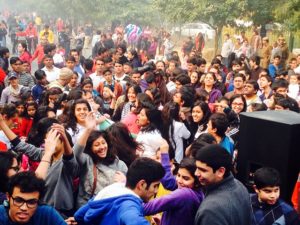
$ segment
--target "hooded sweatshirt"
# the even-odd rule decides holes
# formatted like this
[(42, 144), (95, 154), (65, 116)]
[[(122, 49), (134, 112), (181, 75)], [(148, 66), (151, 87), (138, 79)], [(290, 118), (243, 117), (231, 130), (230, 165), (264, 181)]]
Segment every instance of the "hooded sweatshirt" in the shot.
[(98, 193), (96, 197), (91, 200), (77, 211), (74, 216), (79, 225), (89, 224), (90, 225), (149, 225), (148, 221), (144, 217), (143, 209), (142, 204), (142, 199), (131, 190), (127, 188), (121, 183), (115, 183), (108, 186)]

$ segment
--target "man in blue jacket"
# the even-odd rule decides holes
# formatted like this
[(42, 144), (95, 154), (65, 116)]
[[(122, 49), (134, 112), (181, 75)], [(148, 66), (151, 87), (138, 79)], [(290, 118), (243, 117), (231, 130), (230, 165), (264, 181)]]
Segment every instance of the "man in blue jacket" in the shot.
[(100, 191), (95, 198), (91, 200), (85, 205), (78, 210), (75, 214), (75, 219), (79, 225), (83, 224), (112, 225), (149, 225), (148, 221), (144, 217), (142, 202), (148, 202), (151, 197), (157, 193), (159, 184), (159, 180), (163, 177), (165, 172), (161, 164), (149, 158), (139, 158), (132, 163), (126, 175), (126, 185), (120, 183), (116, 183), (109, 186)]
[(54, 225), (62, 225), (66, 224), (62, 217), (58, 214), (54, 208), (49, 206), (44, 205), (40, 205), (39, 201), (42, 197), (42, 195), (45, 189), (45, 183), (43, 179), (37, 178), (33, 172), (22, 172), (13, 176), (10, 181), (8, 185), (7, 202), (4, 202), (4, 205), (0, 206), (0, 224), (11, 225), (27, 224), (34, 225)]

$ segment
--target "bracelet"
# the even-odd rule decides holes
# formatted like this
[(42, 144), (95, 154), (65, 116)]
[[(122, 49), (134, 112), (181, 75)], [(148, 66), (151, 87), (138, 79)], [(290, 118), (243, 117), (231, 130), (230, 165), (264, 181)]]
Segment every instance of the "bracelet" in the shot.
[(46, 160), (42, 160), (39, 162), (46, 162), (50, 164), (51, 164), (51, 162)]

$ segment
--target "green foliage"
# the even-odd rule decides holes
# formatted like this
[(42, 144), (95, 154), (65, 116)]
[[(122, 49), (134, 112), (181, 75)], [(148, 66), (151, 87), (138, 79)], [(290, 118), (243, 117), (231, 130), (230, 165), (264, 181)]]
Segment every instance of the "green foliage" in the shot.
[(283, 21), (284, 24), (288, 27), (290, 31), (295, 31), (300, 30), (300, 1), (298, 0), (287, 0), (289, 1), (285, 1), (281, 2), (280, 7), (277, 7), (275, 10), (275, 18), (279, 21)]
[[(101, 25), (107, 24), (114, 20), (121, 20), (124, 24), (129, 23), (133, 23), (143, 25), (152, 25), (159, 22), (158, 18), (158, 13), (151, 6), (151, 0), (141, 0), (137, 1), (133, 0), (61, 0), (57, 1), (51, 0), (10, 0), (9, 4), (11, 9), (21, 12), (30, 12), (34, 11), (42, 15), (46, 15), (55, 18), (59, 17), (75, 21), (87, 21), (94, 22)], [(5, 0), (0, 0), (0, 4), (5, 5)]]
[(272, 0), (272, 2), (269, 1), (271, 0), (246, 0), (248, 1), (248, 5), (246, 13), (246, 18), (252, 21), (253, 21), (254, 25), (258, 26), (261, 25), (274, 21), (274, 9), (280, 5), (279, 0)]
[(247, 4), (246, 0), (235, 1), (237, 0), (188, 0), (153, 0), (155, 8), (161, 12), (169, 21), (174, 22), (181, 23), (200, 20), (208, 22), (213, 21), (212, 25), (216, 27), (221, 28), (225, 25), (233, 23), (234, 19), (239, 18), (245, 11)]

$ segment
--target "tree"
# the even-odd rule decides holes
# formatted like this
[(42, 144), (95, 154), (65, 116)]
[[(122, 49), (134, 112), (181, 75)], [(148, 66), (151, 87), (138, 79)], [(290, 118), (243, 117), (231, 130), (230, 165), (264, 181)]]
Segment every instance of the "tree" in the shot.
[(296, 31), (300, 29), (300, 22), (299, 24), (300, 18), (300, 1), (298, 0), (288, 0), (290, 1), (285, 1), (281, 2), (275, 10), (275, 18), (279, 21), (283, 21), (284, 24), (288, 27), (290, 31)]
[(215, 51), (217, 52), (218, 48), (218, 44), (221, 37), (222, 28), (226, 25), (234, 24), (234, 20), (241, 17), (246, 10), (248, 0), (242, 0), (238, 1), (234, 0), (177, 0), (154, 0), (154, 7), (167, 17), (165, 18), (173, 22), (178, 21), (182, 23), (190, 21), (195, 21), (199, 20), (206, 21), (212, 21), (211, 25), (216, 29)]
[(97, 23), (103, 25), (115, 20), (119, 20), (125, 23), (137, 23), (143, 25), (151, 25), (157, 21), (157, 13), (151, 6), (152, 0), (141, 0), (137, 1), (131, 0), (63, 0), (56, 1), (42, 0), (21, 0), (23, 1), (13, 0), (8, 1), (4, 0), (0, 0), (0, 5), (5, 6), (11, 6), (9, 7), (12, 11), (23, 12), (36, 12), (41, 15), (57, 18), (59, 17), (73, 21), (88, 21)]

